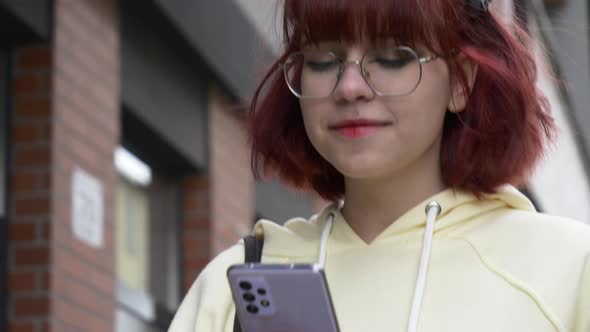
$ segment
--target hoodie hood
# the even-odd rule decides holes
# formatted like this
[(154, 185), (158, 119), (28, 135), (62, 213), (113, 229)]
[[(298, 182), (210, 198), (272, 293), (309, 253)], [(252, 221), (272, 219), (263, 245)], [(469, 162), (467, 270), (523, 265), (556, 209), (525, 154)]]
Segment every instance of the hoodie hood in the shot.
[[(300, 258), (307, 257), (315, 259), (317, 257), (322, 230), (330, 214), (334, 215), (334, 226), (330, 235), (330, 241), (338, 243), (340, 248), (345, 248), (359, 246), (369, 246), (401, 236), (414, 233), (418, 234), (422, 233), (426, 224), (426, 216), (425, 209), (428, 203), (434, 201), (441, 205), (441, 212), (434, 225), (434, 234), (443, 230), (459, 226), (466, 226), (475, 219), (500, 208), (504, 208), (527, 211), (536, 211), (529, 199), (512, 186), (502, 186), (496, 193), (486, 194), (479, 198), (470, 193), (451, 189), (447, 189), (425, 200), (409, 210), (390, 225), (369, 244), (361, 240), (347, 223), (340, 212), (340, 204), (334, 203), (327, 206), (319, 213), (307, 220), (300, 218), (289, 219), (283, 226), (267, 220), (260, 220), (255, 227), (257, 232), (264, 232), (265, 242), (263, 256), (263, 261), (284, 261), (290, 258)], [(420, 237), (416, 235), (416, 241), (421, 241)]]

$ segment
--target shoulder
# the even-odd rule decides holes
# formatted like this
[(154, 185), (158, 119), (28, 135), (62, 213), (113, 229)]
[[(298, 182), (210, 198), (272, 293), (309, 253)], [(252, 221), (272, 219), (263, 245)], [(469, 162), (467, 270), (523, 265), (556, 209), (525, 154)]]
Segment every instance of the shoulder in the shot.
[(333, 209), (337, 209), (336, 204), (330, 204), (323, 209), (317, 214), (312, 216), (308, 219), (300, 218), (293, 218), (285, 222), (281, 225), (267, 220), (261, 220), (255, 225), (256, 231), (264, 232), (263, 262), (283, 262), (288, 259), (298, 257), (302, 259), (305, 257), (316, 257), (319, 244), (319, 240), (321, 236), (322, 229), (326, 219), (326, 215), (330, 213)]
[(483, 266), (503, 279), (510, 285), (537, 303), (542, 311), (549, 317), (554, 317), (570, 329), (573, 323), (570, 318), (576, 315), (576, 306), (579, 300), (581, 287), (588, 287), (589, 278), (588, 273), (590, 261), (590, 226), (581, 222), (565, 218), (528, 211), (503, 209), (479, 218), (470, 229), (458, 234), (457, 238), (467, 241), (477, 253)]
[(189, 290), (176, 313), (168, 331), (170, 332), (191, 331), (220, 331), (224, 330), (224, 325), (233, 320), (233, 305), (230, 288), (226, 276), (226, 271), (231, 265), (242, 263), (244, 259), (244, 250), (243, 241), (238, 243), (222, 252), (209, 262), (196, 279)]
[(475, 227), (465, 232), (465, 236), (474, 239), (482, 245), (498, 247), (493, 243), (500, 243), (508, 249), (517, 250), (522, 253), (534, 251), (537, 255), (544, 254), (547, 258), (553, 256), (563, 257), (564, 255), (581, 257), (590, 254), (590, 225), (571, 219), (529, 211), (506, 209), (501, 209), (480, 218)]
[(475, 221), (470, 229), (464, 231), (460, 236), (469, 241), (483, 254), (500, 262), (516, 264), (524, 268), (531, 268), (535, 266), (539, 269), (547, 269), (547, 273), (558, 266), (580, 269), (581, 265), (590, 254), (590, 225), (566, 218), (529, 211), (506, 209), (501, 209), (480, 217)]

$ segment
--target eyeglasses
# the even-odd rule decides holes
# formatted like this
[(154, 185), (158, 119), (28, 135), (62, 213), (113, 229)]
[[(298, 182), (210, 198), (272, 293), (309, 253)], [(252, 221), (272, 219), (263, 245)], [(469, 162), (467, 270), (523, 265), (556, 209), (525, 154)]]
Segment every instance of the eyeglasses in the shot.
[(438, 56), (419, 57), (414, 50), (408, 47), (403, 46), (399, 47), (374, 49), (366, 53), (360, 61), (344, 61), (332, 52), (324, 51), (302, 51), (291, 54), (283, 64), (284, 75), (287, 84), (292, 93), (300, 99), (310, 99), (325, 98), (332, 95), (343, 75), (345, 69), (348, 64), (355, 64), (360, 66), (362, 75), (369, 86), (377, 96), (403, 96), (412, 93), (420, 83), (422, 76), (422, 65), (430, 62), (438, 58)]

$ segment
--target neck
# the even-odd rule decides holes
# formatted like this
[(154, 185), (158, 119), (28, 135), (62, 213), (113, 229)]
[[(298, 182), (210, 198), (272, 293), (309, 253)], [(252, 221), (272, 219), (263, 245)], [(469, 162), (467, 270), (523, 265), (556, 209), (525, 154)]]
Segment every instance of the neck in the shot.
[(364, 242), (370, 243), (384, 230), (410, 209), (429, 197), (434, 195), (445, 189), (438, 161), (414, 164), (392, 175), (377, 179), (345, 179), (345, 203), (342, 209), (342, 214), (351, 227)]

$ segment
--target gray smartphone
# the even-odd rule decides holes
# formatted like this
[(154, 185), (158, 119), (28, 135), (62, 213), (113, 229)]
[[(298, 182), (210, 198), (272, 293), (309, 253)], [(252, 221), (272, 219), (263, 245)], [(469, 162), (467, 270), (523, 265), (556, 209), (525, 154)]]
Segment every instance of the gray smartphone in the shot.
[(324, 272), (315, 265), (301, 264), (241, 264), (232, 266), (228, 269), (227, 274), (239, 321), (244, 332), (339, 332), (339, 329)]

